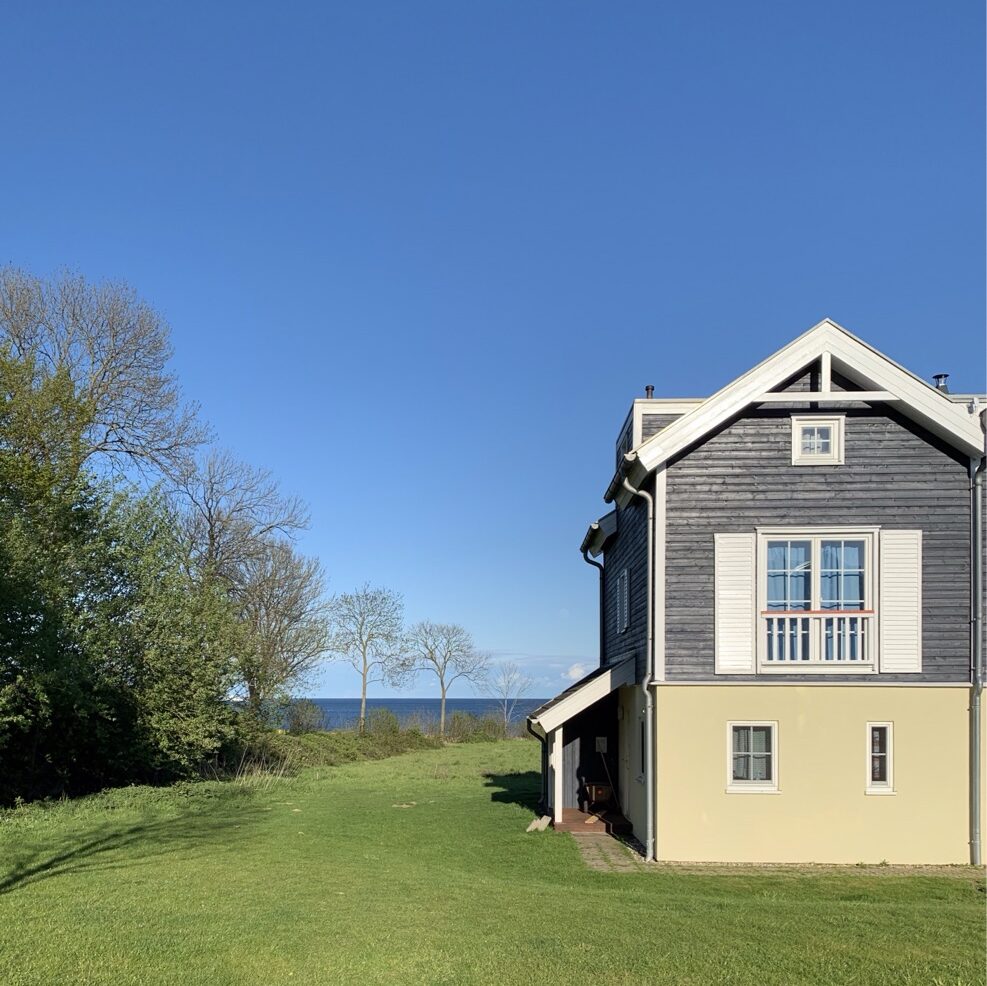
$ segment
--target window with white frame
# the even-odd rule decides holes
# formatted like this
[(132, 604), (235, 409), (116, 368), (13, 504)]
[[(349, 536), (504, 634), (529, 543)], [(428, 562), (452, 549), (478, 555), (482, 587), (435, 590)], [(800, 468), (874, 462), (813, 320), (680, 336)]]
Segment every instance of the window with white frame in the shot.
[(893, 794), (893, 730), (891, 722), (869, 722), (867, 726), (867, 771), (866, 794)]
[(629, 628), (630, 622), (629, 577), (629, 569), (625, 568), (620, 571), (617, 582), (617, 595), (618, 629), (621, 634)]
[(727, 791), (738, 793), (774, 792), (778, 790), (777, 722), (728, 722), (728, 760)]
[(874, 670), (876, 657), (874, 568), (876, 530), (834, 529), (828, 531), (759, 531), (759, 581), (758, 649), (760, 670)]
[(792, 465), (840, 465), (844, 463), (844, 416), (823, 417), (819, 416), (792, 416)]

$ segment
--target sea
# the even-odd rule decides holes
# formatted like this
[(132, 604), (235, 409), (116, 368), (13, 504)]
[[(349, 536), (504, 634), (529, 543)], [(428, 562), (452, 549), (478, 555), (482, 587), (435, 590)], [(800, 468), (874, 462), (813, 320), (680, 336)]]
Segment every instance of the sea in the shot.
[[(432, 698), (367, 698), (368, 717), (376, 710), (385, 709), (390, 710), (402, 724), (412, 721), (424, 725), (439, 722), (441, 700)], [(343, 729), (355, 727), (359, 718), (360, 698), (310, 698), (322, 709), (328, 729)], [(481, 717), (490, 716), (502, 718), (502, 707), (496, 700), (488, 698), (446, 698), (446, 718), (458, 711)], [(548, 700), (523, 698), (517, 701), (513, 711), (512, 722), (522, 723), (527, 715)]]

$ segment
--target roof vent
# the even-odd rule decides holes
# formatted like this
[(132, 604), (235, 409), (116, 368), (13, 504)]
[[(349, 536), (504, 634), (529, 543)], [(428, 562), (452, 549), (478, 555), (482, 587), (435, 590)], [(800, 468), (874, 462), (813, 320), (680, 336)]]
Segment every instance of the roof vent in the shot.
[(948, 373), (940, 373), (932, 375), (936, 389), (944, 393), (949, 393), (947, 382), (949, 375)]
[(645, 390), (646, 399), (653, 399), (654, 393), (654, 385), (646, 385)]

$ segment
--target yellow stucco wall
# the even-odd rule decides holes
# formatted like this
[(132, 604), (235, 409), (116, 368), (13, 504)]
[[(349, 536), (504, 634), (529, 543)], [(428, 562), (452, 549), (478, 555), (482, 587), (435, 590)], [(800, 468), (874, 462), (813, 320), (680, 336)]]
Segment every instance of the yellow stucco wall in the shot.
[[(969, 688), (850, 686), (712, 685), (708, 686), (660, 686), (656, 689), (657, 803), (657, 855), (665, 860), (763, 862), (818, 862), (965, 863), (969, 861)], [(777, 720), (779, 794), (727, 793), (727, 722), (736, 720)], [(895, 795), (866, 795), (866, 722), (893, 722)]]

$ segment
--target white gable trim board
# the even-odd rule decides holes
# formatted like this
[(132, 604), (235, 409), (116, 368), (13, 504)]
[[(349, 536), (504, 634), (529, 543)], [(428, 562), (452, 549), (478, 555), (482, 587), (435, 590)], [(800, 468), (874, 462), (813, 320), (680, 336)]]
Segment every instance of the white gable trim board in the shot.
[(602, 673), (595, 673), (581, 685), (577, 685), (559, 701), (549, 705), (544, 711), (537, 710), (529, 716), (529, 720), (534, 727), (543, 731), (547, 735), (590, 706), (621, 686), (633, 684), (635, 679), (635, 662), (632, 657), (606, 668)]

